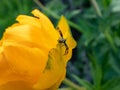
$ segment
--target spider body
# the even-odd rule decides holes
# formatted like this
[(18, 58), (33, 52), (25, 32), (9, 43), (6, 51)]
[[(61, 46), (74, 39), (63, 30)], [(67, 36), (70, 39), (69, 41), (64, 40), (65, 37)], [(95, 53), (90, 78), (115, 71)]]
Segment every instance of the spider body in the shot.
[(63, 38), (63, 35), (60, 29), (59, 28), (58, 26), (57, 29), (59, 32), (60, 36), (61, 36), (58, 40), (59, 43), (64, 43), (65, 48), (66, 46), (65, 54), (68, 54), (69, 48), (67, 44), (66, 45), (66, 40), (67, 39)]

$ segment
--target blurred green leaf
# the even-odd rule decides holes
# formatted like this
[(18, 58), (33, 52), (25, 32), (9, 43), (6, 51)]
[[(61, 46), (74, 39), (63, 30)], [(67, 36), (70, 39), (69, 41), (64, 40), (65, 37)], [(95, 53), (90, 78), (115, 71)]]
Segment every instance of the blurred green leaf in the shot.
[[(63, 13), (63, 11), (67, 8), (67, 4), (63, 4), (62, 0), (57, 1), (59, 0), (53, 0), (51, 1), (46, 4), (46, 8), (47, 8), (53, 12), (54, 12), (59, 15), (59, 14)], [(47, 13), (47, 12), (46, 11), (46, 13)]]
[(72, 75), (72, 76), (78, 83), (86, 88), (88, 89), (86, 90), (94, 90), (92, 85), (90, 85), (92, 84), (87, 81), (82, 79), (81, 79), (77, 76), (76, 75)]
[(109, 60), (111, 60), (109, 62), (111, 66), (114, 70), (114, 71), (120, 75), (120, 69), (119, 62), (116, 61), (112, 55), (111, 55)]
[(31, 12), (32, 8), (32, 7), (34, 4), (32, 0), (10, 0), (12, 1), (6, 0), (1, 0), (0, 3), (0, 38), (1, 38), (3, 33), (5, 29), (6, 28), (13, 24), (14, 23), (16, 18), (18, 14), (27, 14)]
[(67, 11), (65, 14), (66, 17), (67, 15), (68, 19), (70, 19), (74, 17), (79, 14), (80, 14), (81, 11), (79, 10), (74, 10), (72, 11)]
[(119, 90), (120, 88), (120, 77), (115, 77), (109, 80), (103, 85), (102, 90)]
[(102, 2), (105, 8), (108, 8), (112, 0), (102, 0)]
[(114, 41), (112, 37), (108, 31), (107, 29), (105, 32), (106, 33), (104, 33), (108, 41), (112, 47), (115, 53), (116, 51), (117, 53), (117, 49), (115, 45)]
[(91, 65), (93, 77), (94, 85), (95, 90), (101, 90), (101, 86), (102, 76), (102, 71), (100, 65), (98, 64), (96, 59), (95, 56), (91, 55), (93, 54), (88, 54), (89, 58), (91, 61)]
[(112, 0), (111, 4), (112, 12), (120, 12), (120, 0)]

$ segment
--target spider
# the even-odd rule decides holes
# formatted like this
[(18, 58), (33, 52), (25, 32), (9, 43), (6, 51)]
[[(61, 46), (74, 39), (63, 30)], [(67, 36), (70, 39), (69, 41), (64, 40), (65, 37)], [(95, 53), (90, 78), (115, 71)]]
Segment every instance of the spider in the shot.
[(66, 48), (65, 53), (65, 55), (68, 54), (69, 47), (68, 46), (66, 43), (66, 39), (62, 37), (64, 36), (63, 35), (59, 27), (55, 28), (59, 31), (60, 36), (61, 36), (58, 40), (59, 43), (63, 43), (64, 44)]

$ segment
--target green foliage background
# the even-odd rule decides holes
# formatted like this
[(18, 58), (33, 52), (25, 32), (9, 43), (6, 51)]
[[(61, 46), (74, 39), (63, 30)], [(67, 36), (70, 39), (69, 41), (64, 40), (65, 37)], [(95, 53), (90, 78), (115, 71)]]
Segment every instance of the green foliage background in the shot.
[[(41, 10), (48, 16), (49, 16), (56, 26), (56, 24), (60, 16), (63, 15), (67, 18), (71, 28), (73, 35), (77, 42), (77, 47), (73, 52), (73, 56), (71, 60), (68, 64), (67, 77), (69, 79), (67, 83), (67, 81), (63, 81), (63, 85), (62, 85), (60, 90), (77, 90), (77, 86), (86, 88), (86, 90), (119, 90), (120, 88), (120, 1), (118, 0), (40, 0), (40, 2), (37, 0), (1, 0), (0, 3), (0, 37), (2, 37), (2, 35), (5, 29), (6, 28), (15, 22), (15, 18), (20, 14), (30, 14), (31, 11), (35, 8), (37, 8)], [(82, 88), (79, 90), (83, 90)]]

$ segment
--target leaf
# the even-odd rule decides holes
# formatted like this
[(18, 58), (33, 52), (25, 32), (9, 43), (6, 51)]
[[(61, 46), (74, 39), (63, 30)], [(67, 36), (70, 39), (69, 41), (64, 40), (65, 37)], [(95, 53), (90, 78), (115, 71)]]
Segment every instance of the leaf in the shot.
[(105, 8), (109, 7), (109, 3), (110, 4), (112, 0), (102, 0), (102, 1), (104, 8)]
[(120, 12), (120, 0), (112, 0), (111, 4), (112, 10), (112, 12)]
[(114, 51), (115, 52), (117, 52), (117, 48), (116, 47), (112, 36), (108, 31), (107, 29), (104, 34), (105, 34), (106, 38), (110, 44), (112, 48)]
[(120, 89), (120, 77), (115, 77), (109, 80), (102, 86), (102, 90), (116, 90)]
[(69, 19), (76, 16), (76, 15), (80, 14), (81, 11), (79, 10), (75, 10), (71, 11), (68, 11), (65, 13), (65, 17), (66, 15), (68, 19)]
[(77, 76), (76, 75), (72, 75), (73, 77), (78, 83), (86, 88), (88, 89), (86, 90), (93, 90), (93, 86), (91, 85), (92, 84), (87, 81), (82, 79), (81, 79)]
[(46, 2), (46, 7), (50, 9), (48, 10), (52, 10), (51, 11), (58, 14), (63, 13), (63, 12), (67, 7), (67, 5), (63, 4), (64, 3), (60, 0), (59, 1), (57, 0), (53, 0), (51, 1), (47, 3)]
[(91, 60), (91, 65), (93, 77), (94, 85), (95, 88), (97, 88), (97, 90), (100, 90), (101, 86), (102, 75), (102, 71), (100, 66), (97, 62), (97, 59), (95, 58), (96, 57), (90, 54), (88, 55), (90, 60)]
[(113, 58), (111, 54), (109, 61), (111, 62), (109, 62), (111, 66), (114, 70), (116, 73), (120, 75), (120, 71), (119, 62), (115, 60), (114, 61), (114, 56)]

